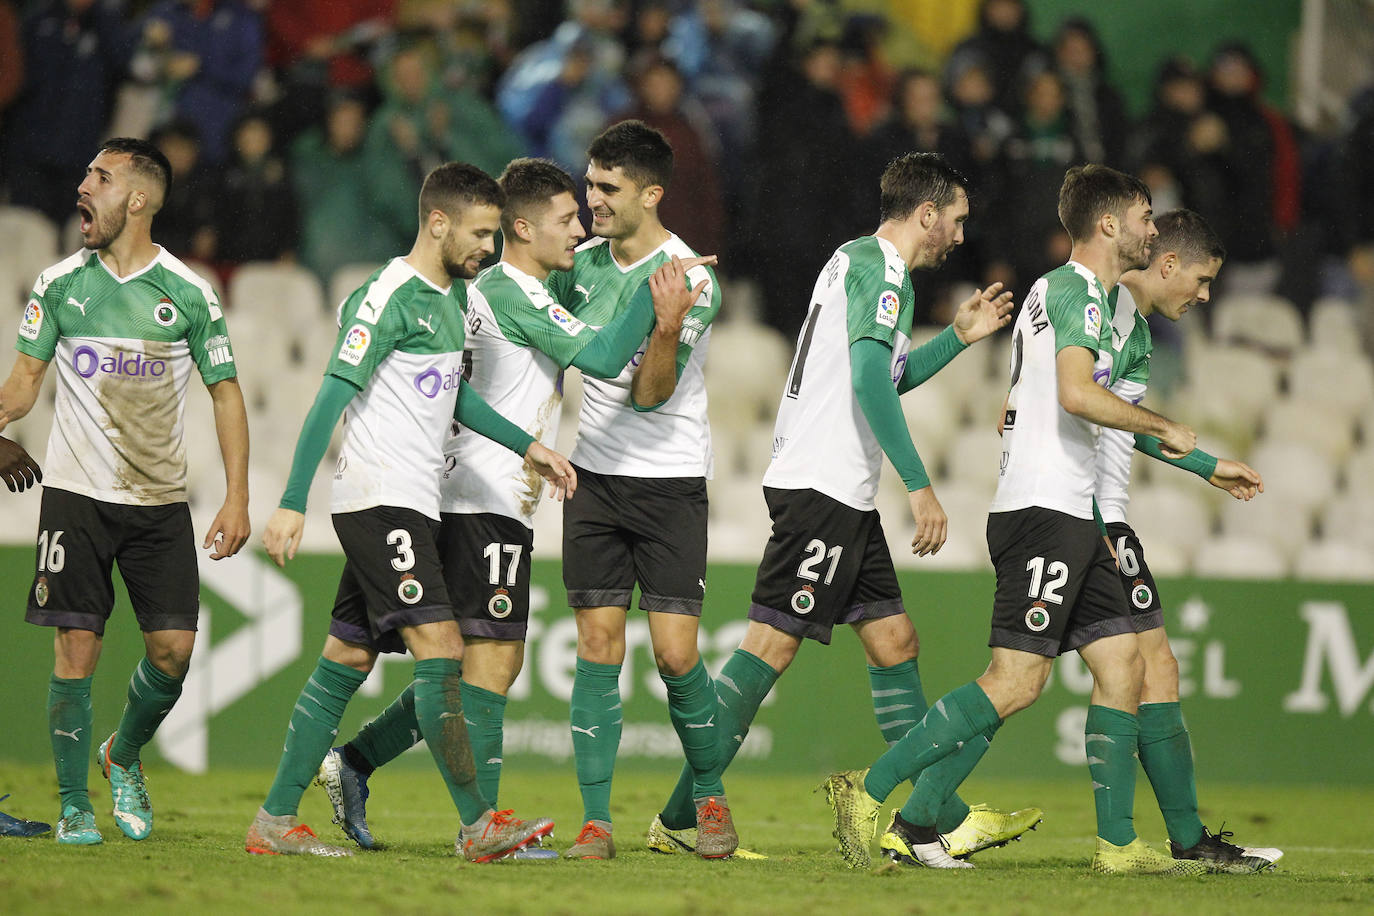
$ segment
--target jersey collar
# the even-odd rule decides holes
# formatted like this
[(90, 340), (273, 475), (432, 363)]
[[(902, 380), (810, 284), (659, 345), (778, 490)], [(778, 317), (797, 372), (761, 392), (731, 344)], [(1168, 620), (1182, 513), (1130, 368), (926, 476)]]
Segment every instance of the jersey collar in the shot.
[(123, 285), (147, 273), (162, 262), (166, 253), (165, 249), (160, 245), (155, 245), (158, 253), (142, 268), (124, 277), (117, 276), (103, 260), (98, 250), (93, 253), (95, 259), (109, 276), (117, 283)]

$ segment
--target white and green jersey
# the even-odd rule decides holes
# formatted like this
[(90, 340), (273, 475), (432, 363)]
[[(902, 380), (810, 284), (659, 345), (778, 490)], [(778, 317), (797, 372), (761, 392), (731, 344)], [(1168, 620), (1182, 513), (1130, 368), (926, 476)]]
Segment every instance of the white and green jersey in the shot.
[(444, 289), (431, 284), (401, 257), (386, 263), (340, 305), (337, 349), (325, 371), (360, 389), (345, 410), (344, 438), (335, 473), (330, 512), (351, 512), (378, 506), (408, 507), (439, 520), (439, 478), (444, 469), (444, 442), (450, 428), (463, 369), (464, 311), (470, 292), (461, 280)]
[(124, 278), (116, 277), (93, 250), (84, 249), (40, 273), (26, 306), (16, 346), (20, 352), (57, 365), (56, 411), (44, 466), (44, 484), (110, 503), (154, 506), (186, 501), (186, 456), (183, 432), (185, 396), (193, 364), (207, 386), (236, 375), (236, 365), (219, 303), (209, 284), (162, 248), (146, 267)]
[[(556, 302), (542, 282), (504, 261), (485, 270), (475, 281), (467, 312), (467, 381), (493, 409), (550, 448), (558, 434), (562, 389), (562, 372), (597, 333)], [(447, 439), (445, 468), (440, 488), (443, 513), (491, 513), (517, 519), (530, 526), (543, 488), (543, 478), (506, 447), (471, 430), (462, 429)]]
[(907, 266), (891, 242), (868, 235), (840, 246), (828, 261), (813, 289), (809, 314), (800, 334), (775, 424), (772, 459), (763, 479), (764, 486), (782, 489), (814, 489), (859, 510), (873, 510), (882, 461), (882, 450), (855, 396), (851, 377), (850, 345), (862, 338), (873, 338), (892, 347), (891, 373), (894, 385), (901, 379), (907, 358), (914, 315), (914, 291)]
[(1111, 358), (1111, 317), (1109, 299), (1100, 281), (1087, 267), (1072, 261), (1039, 278), (1025, 298), (1014, 326), (1007, 416), (1002, 439), (1001, 472), (991, 511), (998, 512), (1034, 507), (1053, 509), (1080, 518), (1091, 519), (1099, 426), (1065, 411), (1058, 402), (1057, 353), (1065, 347), (1078, 346), (1092, 350), (1095, 360), (1104, 349)]
[[(1137, 405), (1143, 400), (1148, 385), (1152, 339), (1147, 321), (1139, 312), (1130, 291), (1119, 283), (1110, 294), (1113, 352), (1109, 359), (1100, 353), (1094, 378), (1106, 378), (1109, 389), (1124, 400)], [(1135, 435), (1127, 431), (1102, 427), (1097, 452), (1095, 494), (1104, 523), (1125, 522), (1129, 498), (1128, 491)]]
[[(606, 380), (584, 377), (578, 436), (571, 458), (576, 465), (601, 474), (650, 478), (711, 476), (712, 456), (704, 371), (711, 324), (720, 308), (720, 292), (713, 270), (700, 265), (687, 273), (689, 287), (707, 278), (711, 282), (682, 321), (677, 358), (680, 374), (674, 394), (654, 411), (636, 411), (631, 402), (631, 384), (644, 348), (632, 359), (615, 379)], [(600, 330), (625, 308), (639, 285), (674, 254), (683, 259), (697, 255), (674, 234), (664, 244), (634, 264), (622, 266), (614, 259), (608, 239), (596, 238), (579, 246), (572, 271), (555, 274), (549, 284), (557, 299), (594, 330)]]

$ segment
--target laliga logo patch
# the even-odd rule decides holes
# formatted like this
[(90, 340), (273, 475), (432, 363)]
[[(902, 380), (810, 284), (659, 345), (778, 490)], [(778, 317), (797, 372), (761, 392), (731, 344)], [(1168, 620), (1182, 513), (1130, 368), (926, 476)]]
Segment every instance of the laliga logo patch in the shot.
[(43, 317), (42, 307), (36, 299), (30, 299), (26, 306), (19, 331), (20, 335), (30, 340), (36, 340), (42, 327)]
[(1034, 632), (1040, 632), (1046, 629), (1050, 622), (1050, 616), (1043, 602), (1036, 602), (1025, 614), (1025, 623), (1028, 629)]
[(370, 344), (371, 335), (363, 325), (355, 324), (347, 332), (338, 354), (339, 359), (354, 366), (359, 366)]
[(1144, 583), (1142, 579), (1136, 579), (1132, 586), (1131, 599), (1135, 607), (1139, 609), (1145, 609), (1149, 607), (1153, 599), (1153, 594), (1151, 589)]
[(177, 311), (171, 300), (166, 297), (162, 297), (155, 306), (153, 314), (154, 319), (160, 326), (169, 327), (176, 322), (178, 315)]
[(883, 292), (879, 298), (875, 318), (878, 323), (890, 328), (895, 328), (899, 310), (899, 296), (894, 292), (889, 290)]
[(40, 576), (37, 580), (34, 591), (37, 604), (41, 607), (45, 606), (50, 596), (48, 581), (45, 576)]
[(556, 304), (549, 307), (548, 314), (551, 320), (571, 336), (575, 336), (585, 327), (584, 323), (574, 317), (561, 306)]
[(513, 609), (513, 603), (506, 589), (498, 589), (489, 601), (487, 606), (489, 614), (494, 618), (503, 619), (509, 616)]
[(792, 595), (790, 604), (792, 608), (796, 613), (804, 615), (810, 613), (814, 608), (815, 597), (813, 586), (806, 585)]
[(410, 573), (403, 575), (397, 589), (398, 598), (408, 605), (413, 605), (420, 601), (424, 592), (422, 584)]
[(1102, 317), (1100, 308), (1095, 304), (1090, 303), (1085, 308), (1085, 312), (1084, 329), (1086, 334), (1095, 338), (1100, 336), (1102, 324)]

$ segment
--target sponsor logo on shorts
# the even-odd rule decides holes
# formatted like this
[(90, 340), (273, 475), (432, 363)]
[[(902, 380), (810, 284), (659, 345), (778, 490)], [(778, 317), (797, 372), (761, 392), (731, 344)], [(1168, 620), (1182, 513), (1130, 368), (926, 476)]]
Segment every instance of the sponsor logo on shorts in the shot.
[(487, 606), (489, 614), (494, 618), (503, 619), (510, 615), (514, 607), (513, 602), (508, 591), (504, 589), (498, 589), (490, 599)]
[(454, 370), (447, 373), (442, 372), (436, 367), (430, 367), (415, 377), (414, 382), (415, 388), (428, 399), (434, 399), (443, 391), (449, 391), (457, 389), (461, 382), (462, 376), (461, 370)]
[(794, 593), (791, 598), (790, 604), (792, 609), (797, 613), (803, 615), (809, 614), (814, 608), (815, 599), (813, 586), (806, 585)]
[(160, 326), (169, 327), (176, 322), (178, 315), (177, 309), (169, 298), (164, 297), (158, 300), (154, 307), (153, 314), (154, 319)]
[(447, 455), (445, 459), (444, 470), (441, 477), (446, 480), (450, 479), (457, 466), (457, 459), (455, 455)]
[(43, 321), (43, 309), (37, 299), (30, 299), (27, 303), (19, 330), (21, 336), (30, 340), (36, 340), (40, 333)]
[(1110, 369), (1105, 367), (1094, 370), (1093, 381), (1097, 384), (1107, 388), (1110, 375)]
[(422, 584), (410, 573), (403, 575), (397, 589), (397, 594), (401, 601), (408, 605), (414, 605), (422, 599), (424, 592)]
[(908, 359), (909, 352), (903, 352), (898, 358), (895, 363), (892, 370), (892, 380), (894, 384), (899, 383), (904, 373), (904, 369)]
[(1050, 625), (1050, 615), (1045, 605), (1041, 602), (1037, 602), (1025, 613), (1025, 623), (1028, 629), (1034, 632), (1044, 631)]
[(888, 289), (880, 295), (877, 305), (875, 319), (878, 324), (891, 328), (895, 328), (899, 311), (899, 296), (894, 292)]
[(1084, 332), (1095, 339), (1100, 337), (1102, 326), (1102, 313), (1100, 307), (1094, 303), (1090, 303), (1085, 307), (1084, 314)]
[(341, 479), (347, 468), (348, 464), (346, 456), (341, 454), (338, 459), (336, 466), (334, 477), (335, 481)]
[(1142, 610), (1148, 608), (1153, 600), (1153, 594), (1151, 589), (1146, 585), (1142, 579), (1136, 579), (1132, 585), (1131, 598), (1133, 605), (1137, 608)]
[(50, 596), (50, 592), (47, 578), (41, 575), (36, 582), (34, 591), (36, 603), (41, 607), (45, 606)]
[(548, 307), (548, 314), (551, 320), (563, 330), (571, 336), (576, 336), (587, 326), (561, 306), (556, 304)]
[(360, 365), (366, 353), (371, 341), (371, 333), (361, 325), (355, 324), (347, 332), (338, 354), (340, 360), (354, 366)]
[(142, 354), (117, 351), (111, 355), (103, 357), (90, 345), (82, 345), (75, 349), (72, 356), (72, 365), (77, 374), (88, 380), (98, 373), (132, 379), (157, 379), (163, 377), (167, 370), (166, 360), (145, 358)]

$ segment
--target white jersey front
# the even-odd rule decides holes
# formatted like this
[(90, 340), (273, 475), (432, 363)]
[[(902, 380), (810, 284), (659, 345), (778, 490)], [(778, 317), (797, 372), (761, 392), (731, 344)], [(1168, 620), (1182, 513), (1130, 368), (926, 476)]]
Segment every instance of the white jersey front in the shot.
[[(1111, 293), (1114, 308), (1112, 320), (1113, 353), (1110, 359), (1100, 355), (1094, 378), (1106, 378), (1110, 391), (1132, 404), (1139, 404), (1147, 390), (1152, 339), (1146, 319), (1139, 313), (1134, 299), (1126, 285), (1118, 284)], [(1097, 459), (1095, 495), (1104, 523), (1126, 522), (1129, 499), (1129, 485), (1135, 438), (1133, 433), (1103, 426), (1099, 439)]]

